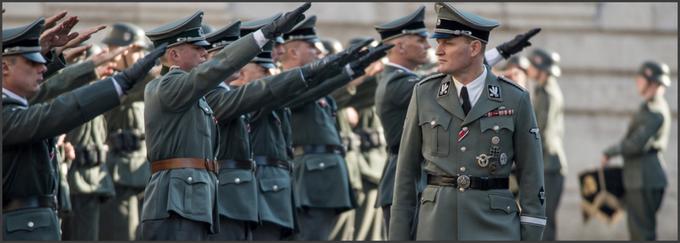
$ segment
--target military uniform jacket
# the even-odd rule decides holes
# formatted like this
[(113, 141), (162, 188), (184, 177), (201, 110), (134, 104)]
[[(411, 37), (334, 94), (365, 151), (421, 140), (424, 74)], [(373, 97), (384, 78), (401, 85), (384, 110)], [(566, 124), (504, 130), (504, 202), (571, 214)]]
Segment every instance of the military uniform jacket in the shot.
[(562, 93), (555, 77), (550, 77), (543, 86), (536, 87), (533, 99), (533, 103), (538, 126), (542, 139), (544, 167), (546, 172), (555, 173), (560, 173), (566, 176), (567, 168), (567, 163), (562, 141), (564, 133), (564, 103)]
[[(219, 128), (220, 136), (218, 160), (232, 159), (237, 160), (253, 160), (249, 135), (250, 129), (248, 123), (248, 113), (258, 109), (263, 106), (272, 103), (282, 102), (288, 95), (306, 87), (306, 83), (299, 68), (293, 70), (277, 75), (254, 81), (246, 85), (234, 89), (221, 85), (214, 89), (206, 95), (206, 99), (215, 113)], [(254, 171), (239, 169), (220, 169), (219, 180), (218, 206), (220, 214), (231, 219), (258, 222), (257, 184), (254, 178)]]
[[(257, 203), (260, 220), (275, 224), (291, 230), (294, 228), (294, 206), (292, 198), (292, 181), (290, 171), (285, 169), (273, 166), (259, 166), (256, 172), (256, 176), (259, 186)], [(251, 114), (249, 122), (251, 131), (249, 135), (254, 156), (264, 156), (288, 162), (290, 159), (287, 152), (288, 148), (291, 144), (285, 130), (290, 130), (290, 126), (286, 123), (290, 115), (289, 110), (279, 109), (275, 110), (267, 109), (262, 109)]]
[(104, 114), (106, 121), (108, 133), (107, 142), (110, 148), (107, 160), (107, 165), (112, 176), (114, 184), (131, 188), (138, 190), (143, 191), (151, 175), (151, 169), (146, 157), (144, 118), (144, 104), (143, 99), (144, 93), (144, 89), (147, 83), (154, 79), (153, 75), (148, 75), (142, 80), (128, 91), (127, 94), (123, 99), (121, 105)]
[[(215, 159), (219, 140), (216, 121), (212, 110), (204, 96), (230, 75), (245, 65), (261, 51), (251, 33), (227, 46), (211, 59), (187, 72), (179, 69), (172, 69), (161, 77), (153, 80), (146, 86), (144, 98), (145, 102), (144, 116), (146, 137), (147, 157), (150, 162), (174, 158), (184, 158)], [(169, 212), (174, 212), (186, 219), (211, 224), (211, 232), (218, 232), (217, 211), (217, 176), (203, 169), (182, 168), (160, 171), (153, 174), (145, 190), (145, 198), (142, 214), (142, 221), (169, 217)]]
[(606, 149), (604, 153), (609, 157), (621, 155), (623, 158), (623, 174), (624, 188), (629, 189), (660, 189), (667, 186), (667, 178), (664, 167), (665, 163), (660, 153), (666, 150), (670, 133), (671, 119), (670, 110), (667, 103), (663, 97), (656, 95), (653, 99), (643, 102), (640, 107), (631, 120), (629, 126), (623, 139), (619, 142)]
[(20, 101), (3, 94), (3, 186), (3, 200), (33, 196), (54, 194), (58, 181), (57, 180), (56, 155), (54, 143), (54, 137), (67, 132), (120, 103), (114, 85), (109, 78), (61, 95), (49, 102), (27, 106)]
[[(451, 76), (439, 74), (426, 78), (415, 86), (406, 117), (398, 158), (394, 199), (392, 207), (389, 234), (389, 240), (409, 240), (416, 204), (420, 203), (416, 240), (540, 240), (545, 223), (542, 155), (540, 138), (528, 93), (511, 81), (497, 78), (487, 68), (487, 74), (480, 98), (465, 117)], [(428, 185), (423, 191), (421, 201), (417, 201), (413, 186), (422, 167), (429, 174), (453, 176), (464, 175), (475, 177), (492, 177), (508, 178), (513, 160), (516, 164), (520, 187), (519, 200), (520, 212), (511, 192), (507, 189), (482, 190), (470, 189), (462, 191), (454, 187)], [(489, 167), (483, 168), (476, 163), (476, 157), (484, 153), (489, 154), (493, 146), (499, 146), (500, 160), (494, 174), (490, 173)], [(487, 117), (488, 111), (513, 110), (514, 114)], [(469, 132), (458, 142), (459, 134), (465, 128)], [(495, 145), (493, 136), (500, 138)]]
[[(307, 154), (296, 156), (294, 162), (295, 200), (298, 207), (335, 208), (339, 210), (346, 210), (354, 207), (355, 203), (349, 187), (348, 172), (344, 159), (340, 154)], [(330, 78), (319, 85), (307, 91), (288, 103), (292, 113), (291, 125), (293, 133), (292, 139), (294, 146), (307, 145), (331, 145), (342, 146), (338, 132), (335, 125), (335, 113), (337, 108), (333, 99), (326, 95), (350, 81), (350, 76), (343, 72)]]
[(65, 140), (73, 145), (75, 150), (76, 156), (72, 163), (67, 175), (70, 191), (72, 195), (80, 195), (84, 194), (93, 195), (97, 195), (103, 198), (109, 198), (115, 195), (112, 178), (106, 166), (106, 161), (108, 150), (105, 146), (106, 136), (106, 126), (104, 118), (100, 115), (67, 133)]
[[(378, 81), (378, 85), (375, 95), (375, 100), (376, 112), (384, 130), (384, 135), (387, 149), (399, 147), (406, 113), (411, 96), (413, 92), (413, 88), (419, 80), (419, 76), (412, 72), (390, 65), (385, 65), (384, 70), (377, 75)], [(394, 180), (396, 171), (397, 155), (393, 153), (390, 153), (386, 164), (383, 171), (379, 186), (379, 195), (376, 204), (377, 208), (392, 205), (394, 185)]]

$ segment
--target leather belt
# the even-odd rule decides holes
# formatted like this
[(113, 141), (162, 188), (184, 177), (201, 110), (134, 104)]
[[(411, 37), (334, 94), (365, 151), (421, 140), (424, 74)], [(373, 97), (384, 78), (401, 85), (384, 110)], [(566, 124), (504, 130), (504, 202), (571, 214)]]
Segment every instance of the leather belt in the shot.
[(502, 189), (509, 189), (509, 178), (494, 178), (474, 177), (466, 175), (446, 176), (441, 176), (429, 174), (427, 176), (427, 181), (428, 185), (446, 186), (455, 187), (462, 191), (469, 189), (481, 190)]
[(254, 171), (256, 169), (256, 165), (254, 161), (250, 160), (237, 160), (229, 159), (227, 160), (220, 160), (218, 161), (220, 170), (221, 169), (239, 169), (250, 170)]
[(3, 203), (3, 213), (16, 210), (32, 208), (50, 208), (56, 211), (57, 207), (57, 200), (56, 196), (52, 195), (47, 195), (45, 196), (33, 196), (21, 198), (17, 198), (11, 199)]
[(339, 145), (303, 145), (299, 146), (296, 146), (294, 151), (296, 156), (298, 156), (306, 154), (336, 154), (343, 155), (344, 157), (345, 150), (343, 146)]
[(187, 168), (204, 169), (218, 174), (219, 169), (219, 165), (216, 161), (212, 160), (203, 159), (195, 158), (175, 158), (171, 159), (153, 161), (151, 164), (152, 174), (162, 170), (176, 169)]
[(278, 167), (287, 170), (291, 171), (291, 167), (289, 163), (285, 161), (265, 156), (254, 156), (254, 159), (258, 166), (269, 166)]
[(400, 148), (399, 144), (396, 145), (388, 147), (388, 152), (394, 154), (398, 154), (399, 150), (399, 146)]

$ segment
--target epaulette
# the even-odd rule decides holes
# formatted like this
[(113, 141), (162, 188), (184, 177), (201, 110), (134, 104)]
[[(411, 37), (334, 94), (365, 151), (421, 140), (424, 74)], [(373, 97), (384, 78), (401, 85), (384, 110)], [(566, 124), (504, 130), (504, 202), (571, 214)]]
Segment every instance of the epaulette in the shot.
[(503, 76), (498, 76), (498, 80), (503, 81), (510, 84), (515, 87), (521, 90), (522, 91), (527, 92), (527, 90), (523, 87), (516, 83), (516, 82), (509, 79)]
[(419, 82), (418, 81), (418, 85), (420, 85), (428, 81), (445, 76), (445, 74), (443, 73), (436, 73), (434, 74), (433, 74), (424, 78)]

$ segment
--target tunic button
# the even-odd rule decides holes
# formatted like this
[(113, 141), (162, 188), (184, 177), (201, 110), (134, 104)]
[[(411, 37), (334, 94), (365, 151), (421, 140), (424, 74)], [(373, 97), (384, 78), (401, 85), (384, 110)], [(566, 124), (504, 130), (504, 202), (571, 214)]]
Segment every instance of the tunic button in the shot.
[(278, 185), (275, 185), (272, 187), (273, 191), (278, 191)]
[(468, 127), (463, 127), (462, 129), (463, 131), (467, 131), (468, 129)]
[(508, 206), (506, 208), (509, 212), (511, 207), (509, 206)]
[(463, 152), (467, 151), (466, 150), (466, 146), (465, 148), (464, 146), (459, 149)]
[(237, 178), (233, 181), (237, 184), (239, 184), (241, 182), (240, 178)]
[(493, 128), (494, 131), (497, 131), (501, 128), (497, 125), (495, 125)]
[(433, 126), (434, 127), (436, 123), (435, 119), (434, 121), (433, 119), (430, 123), (432, 127)]
[(29, 221), (27, 224), (27, 225), (29, 228), (33, 228), (34, 226), (34, 222), (33, 221)]
[(318, 165), (322, 168), (326, 167), (325, 166), (325, 162), (324, 164), (323, 162)]
[(461, 167), (460, 170), (462, 172), (463, 172), (467, 169), (465, 167)]
[(187, 180), (188, 182), (192, 182), (193, 178), (192, 177), (188, 177)]
[(217, 183), (219, 184), (219, 179), (217, 179), (216, 182)]

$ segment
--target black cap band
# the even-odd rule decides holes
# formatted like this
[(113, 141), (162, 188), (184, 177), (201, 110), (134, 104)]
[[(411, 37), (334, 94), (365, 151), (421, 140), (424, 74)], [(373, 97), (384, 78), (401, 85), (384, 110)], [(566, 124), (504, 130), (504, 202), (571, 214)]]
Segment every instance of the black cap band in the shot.
[(461, 35), (460, 34), (441, 32), (439, 30), (450, 30), (451, 32), (456, 31), (467, 31), (471, 37), (475, 37), (487, 42), (489, 37), (490, 32), (488, 31), (474, 29), (467, 26), (456, 21), (449, 20), (445, 19), (439, 19), (435, 29), (435, 33), (439, 34), (452, 35), (450, 34)]

